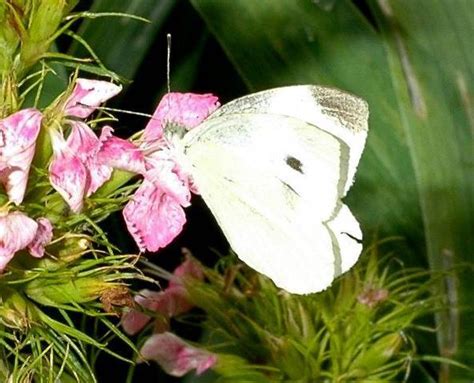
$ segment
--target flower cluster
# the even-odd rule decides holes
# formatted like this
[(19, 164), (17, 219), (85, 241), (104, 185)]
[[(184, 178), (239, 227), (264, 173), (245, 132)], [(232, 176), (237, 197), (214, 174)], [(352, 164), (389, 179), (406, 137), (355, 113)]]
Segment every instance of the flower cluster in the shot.
[(42, 257), (44, 253), (44, 247), (52, 238), (52, 226), (47, 218), (39, 217), (36, 221), (21, 211), (11, 211), (11, 204), (20, 205), (24, 198), (30, 169), (35, 150), (35, 144), (40, 130), (42, 117), (41, 113), (34, 109), (24, 109), (0, 121), (0, 182), (3, 186), (8, 197), (7, 205), (0, 207), (0, 273), (4, 269), (16, 252), (26, 248), (33, 257)]
[[(79, 78), (71, 93), (61, 96), (45, 114), (34, 108), (21, 110), (0, 121), (0, 182), (4, 188), (9, 201), (0, 210), (0, 272), (4, 269), (17, 251), (27, 249), (34, 257), (42, 257), (45, 247), (52, 239), (53, 225), (46, 217), (31, 218), (20, 209), (27, 187), (30, 169), (36, 150), (36, 143), (41, 129), (45, 129), (50, 139), (53, 154), (49, 166), (49, 182), (62, 197), (74, 214), (84, 210), (84, 201), (94, 193), (111, 178), (114, 169), (124, 170), (143, 177), (143, 181), (123, 211), (127, 226), (141, 251), (156, 251), (170, 243), (180, 232), (185, 222), (184, 208), (190, 204), (192, 185), (191, 178), (177, 163), (172, 144), (163, 134), (167, 123), (179, 124), (186, 129), (192, 129), (219, 106), (217, 98), (211, 95), (169, 93), (163, 98), (145, 129), (141, 141), (135, 142), (114, 136), (112, 127), (104, 126), (98, 136), (85, 121), (102, 103), (120, 92), (121, 87), (108, 82)], [(51, 120), (60, 122), (56, 124), (44, 123), (45, 115)]]
[[(154, 291), (146, 289), (139, 291), (135, 298), (135, 302), (143, 308), (153, 313), (158, 313), (166, 319), (168, 319), (188, 311), (194, 306), (188, 300), (185, 286), (182, 280), (191, 278), (201, 281), (204, 277), (202, 269), (199, 263), (188, 257), (183, 263), (174, 270), (173, 275), (167, 288), (161, 291)], [(124, 314), (122, 320), (122, 325), (124, 329), (128, 334), (133, 335), (140, 331), (151, 320), (150, 316), (141, 311), (135, 310), (131, 310)], [(155, 328), (156, 331), (167, 330), (167, 327), (162, 328), (160, 321), (156, 321)]]
[[(204, 277), (202, 266), (189, 256), (180, 266), (178, 266), (174, 271), (167, 288), (162, 291), (141, 290), (135, 297), (135, 301), (143, 310), (132, 309), (124, 314), (121, 323), (126, 333), (133, 335), (142, 330), (151, 319), (155, 317), (153, 334), (148, 338), (141, 348), (139, 361), (153, 360), (159, 364), (169, 375), (182, 376), (195, 368), (197, 375), (216, 365), (218, 356), (203, 349), (194, 347), (175, 335), (169, 332), (169, 319), (184, 313), (193, 308), (193, 304), (189, 300), (185, 282), (202, 281)], [(143, 309), (148, 311), (150, 315), (146, 314)]]

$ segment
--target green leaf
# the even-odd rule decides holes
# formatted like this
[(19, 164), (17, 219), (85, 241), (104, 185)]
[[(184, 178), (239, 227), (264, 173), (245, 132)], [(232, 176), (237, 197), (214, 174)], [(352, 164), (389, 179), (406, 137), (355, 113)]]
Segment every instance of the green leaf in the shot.
[[(393, 84), (396, 89), (399, 109), (415, 171), (423, 217), (428, 259), (432, 269), (441, 270), (471, 262), (474, 249), (472, 230), (474, 226), (473, 203), (472, 141), (473, 115), (474, 109), (472, 103), (474, 76), (474, 61), (469, 47), (474, 30), (474, 17), (470, 11), (472, 3), (466, 0), (444, 1), (418, 1), (415, 7), (412, 1), (395, 1), (372, 2), (372, 6), (383, 35), (389, 60)], [(455, 359), (468, 365), (474, 360), (474, 335), (472, 294), (474, 283), (470, 271), (465, 269), (456, 270), (456, 275), (447, 275), (444, 288), (449, 308), (436, 316), (439, 327), (438, 342), (442, 356)], [(441, 381), (474, 378), (474, 371), (453, 368), (443, 363), (441, 373)]]
[[(129, 79), (133, 78), (159, 29), (176, 2), (172, 0), (151, 1), (147, 0), (136, 0), (132, 1), (120, 0), (95, 0), (90, 12), (117, 12), (144, 17), (149, 20), (149, 24), (125, 17), (115, 17), (84, 20), (78, 33), (93, 49), (96, 54), (108, 68), (122, 76)], [(73, 55), (83, 55), (85, 50), (77, 43), (73, 43), (69, 53)]]
[[(32, 73), (43, 71), (43, 73), (39, 76), (43, 82), (38, 86), (34, 87), (27, 95), (23, 103), (23, 107), (32, 107), (43, 108), (49, 105), (60, 93), (64, 92), (68, 84), (68, 75), (64, 67), (61, 63), (55, 62), (47, 63), (42, 60), (41, 62), (34, 66)], [(57, 52), (57, 48), (54, 43), (50, 49), (50, 52)], [(33, 81), (29, 81), (27, 84), (31, 83)]]

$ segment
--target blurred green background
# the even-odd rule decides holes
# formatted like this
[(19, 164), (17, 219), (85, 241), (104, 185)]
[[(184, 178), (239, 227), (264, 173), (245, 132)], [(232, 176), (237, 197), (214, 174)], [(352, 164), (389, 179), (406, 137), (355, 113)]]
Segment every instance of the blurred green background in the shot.
[[(224, 102), (253, 91), (289, 84), (318, 84), (334, 86), (360, 96), (368, 101), (370, 109), (370, 128), (367, 147), (362, 159), (355, 184), (348, 197), (348, 202), (360, 221), (367, 241), (394, 236), (402, 238), (390, 248), (404, 264), (421, 266), (446, 273), (437, 290), (445, 297), (445, 309), (434, 317), (437, 341), (429, 337), (420, 340), (421, 352), (436, 354), (436, 341), (440, 354), (472, 366), (474, 362), (473, 279), (473, 154), (472, 135), (474, 127), (473, 91), (474, 59), (472, 52), (474, 29), (474, 2), (470, 0), (257, 0), (156, 0), (98, 0), (79, 2), (77, 9), (98, 12), (123, 12), (148, 18), (149, 24), (128, 18), (105, 18), (86, 19), (77, 25), (76, 34), (87, 42), (106, 67), (129, 81), (122, 93), (110, 106), (150, 114), (166, 89), (166, 33), (172, 33), (171, 62), (171, 89), (175, 91), (213, 92)], [(169, 265), (178, 263), (180, 246), (189, 246), (196, 256), (212, 260), (210, 246), (224, 252), (226, 244), (202, 202), (198, 198), (188, 212), (188, 225), (177, 241), (154, 259)], [(146, 118), (123, 114), (115, 127), (118, 134), (125, 136), (144, 128)], [(451, 367), (442, 367), (440, 373), (440, 381), (472, 381), (472, 372)], [(99, 359), (107, 368), (98, 368), (100, 381), (108, 381), (116, 371), (119, 378), (127, 368), (116, 361)], [(89, 57), (88, 51), (65, 35), (57, 41), (59, 49), (80, 57)], [(162, 376), (154, 365), (137, 369), (136, 382), (146, 376)], [(51, 79), (50, 98), (68, 82), (64, 71), (64, 77)], [(425, 381), (433, 381), (438, 365), (426, 365)], [(117, 235), (116, 241), (125, 251), (134, 249), (130, 242)], [(122, 232), (120, 220), (108, 222), (109, 231)]]

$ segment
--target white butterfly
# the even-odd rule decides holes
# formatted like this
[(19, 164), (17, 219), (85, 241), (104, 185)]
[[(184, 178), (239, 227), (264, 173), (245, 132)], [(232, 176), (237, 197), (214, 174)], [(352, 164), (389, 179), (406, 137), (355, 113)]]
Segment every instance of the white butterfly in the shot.
[(368, 108), (366, 102), (354, 96), (332, 88), (305, 85), (278, 88), (249, 95), (235, 100), (219, 108), (200, 125), (187, 133), (181, 141), (184, 156), (198, 190), (214, 215), (233, 249), (240, 259), (259, 272), (271, 278), (276, 285), (292, 293), (305, 294), (321, 291), (328, 287), (335, 278), (352, 267), (360, 255), (362, 234), (358, 222), (341, 200), (351, 186), (367, 135)]

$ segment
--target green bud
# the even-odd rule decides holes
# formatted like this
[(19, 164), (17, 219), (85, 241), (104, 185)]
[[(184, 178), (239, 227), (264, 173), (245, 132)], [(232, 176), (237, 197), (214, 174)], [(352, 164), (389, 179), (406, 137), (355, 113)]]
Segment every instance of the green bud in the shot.
[(20, 39), (22, 31), (21, 23), (22, 23), (21, 17), (22, 9), (13, 3), (2, 1), (0, 4), (0, 26), (1, 24), (0, 33), (0, 78), (3, 78), (7, 73), (11, 71), (16, 51), (20, 43)]
[(292, 379), (297, 380), (302, 379), (305, 371), (300, 368), (304, 364), (304, 360), (300, 352), (294, 347), (293, 342), (287, 337), (275, 337), (268, 335), (265, 337), (272, 355), (272, 358), (277, 366), (278, 365)]
[(402, 336), (398, 333), (392, 333), (379, 339), (369, 346), (358, 355), (351, 365), (351, 377), (364, 377), (379, 368), (385, 365), (399, 350), (403, 342)]
[(19, 106), (18, 93), (18, 85), (15, 76), (13, 72), (3, 73), (3, 76), (0, 75), (1, 84), (0, 85), (0, 118), (4, 118), (17, 111)]
[(52, 272), (60, 270), (64, 271), (66, 265), (67, 265), (78, 259), (88, 251), (90, 244), (90, 240), (88, 236), (77, 234), (67, 234), (62, 237), (62, 240), (53, 243), (47, 246), (47, 253), (50, 255), (39, 258), (34, 258), (25, 252), (17, 254), (17, 255), (11, 262), (25, 270), (38, 269), (42, 269)]
[(226, 377), (229, 381), (240, 382), (244, 382), (265, 383), (269, 381), (269, 377), (263, 373), (256, 370), (253, 365), (246, 360), (235, 355), (227, 354), (218, 354), (217, 364), (211, 369), (221, 376), (225, 381)]
[(29, 298), (41, 304), (49, 306), (55, 306), (67, 304), (79, 304), (89, 302), (99, 298), (104, 292), (116, 285), (106, 281), (100, 277), (77, 277), (72, 274), (60, 275), (54, 278), (38, 278), (26, 284), (25, 288), (25, 292)]
[(32, 306), (21, 294), (10, 288), (2, 287), (0, 294), (0, 322), (5, 326), (21, 330), (27, 330), (33, 318), (35, 310)]
[(48, 247), (48, 252), (53, 255), (53, 257), (57, 259), (58, 262), (62, 264), (71, 262), (81, 257), (89, 250), (90, 244), (90, 240), (88, 236), (78, 234), (76, 235), (73, 234), (69, 235), (65, 235), (64, 239)]
[(21, 72), (29, 68), (33, 65), (46, 53), (54, 39), (54, 36), (57, 31), (62, 20), (66, 4), (66, 0), (32, 0), (31, 11), (29, 15), (28, 26), (25, 36), (23, 36), (20, 58), (20, 66), (19, 71)]

